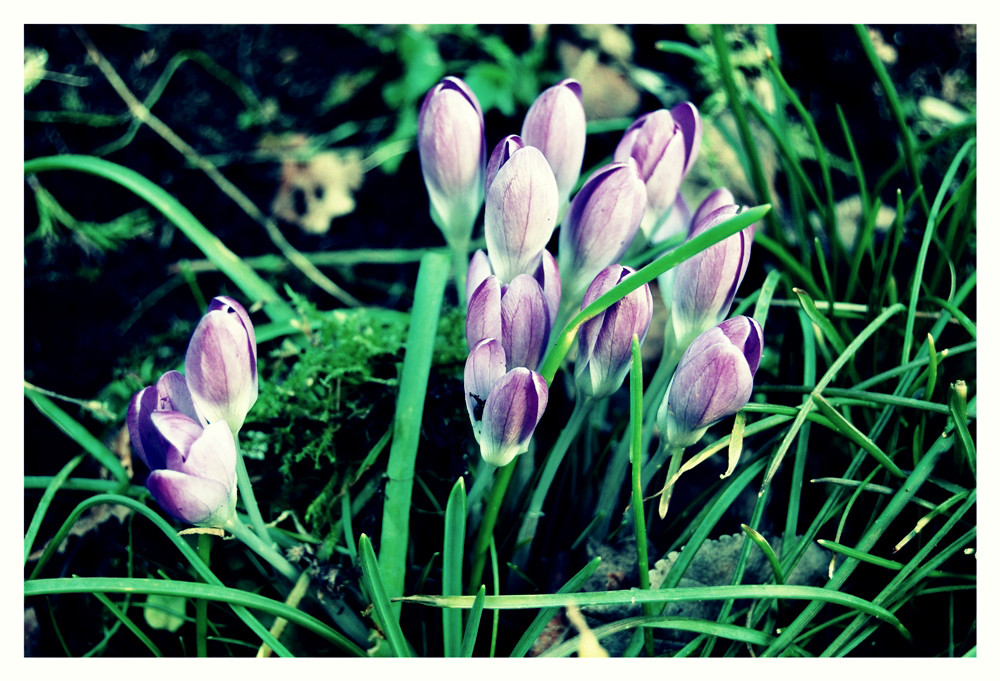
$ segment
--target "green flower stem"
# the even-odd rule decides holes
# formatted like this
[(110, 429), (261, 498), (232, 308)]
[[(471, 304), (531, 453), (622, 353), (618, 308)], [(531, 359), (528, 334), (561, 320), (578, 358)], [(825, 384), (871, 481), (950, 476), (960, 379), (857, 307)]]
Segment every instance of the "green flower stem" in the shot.
[(270, 542), (267, 528), (255, 499), (245, 462), (239, 443), (239, 437), (234, 433), (237, 451), (237, 464), (236, 468), (238, 488), (252, 525), (259, 539), (265, 542)]
[[(196, 656), (202, 658), (207, 656), (207, 635), (208, 623), (207, 612), (208, 600), (198, 598), (195, 602), (195, 626)], [(211, 535), (201, 533), (198, 537), (198, 556), (206, 567), (210, 567), (210, 560), (212, 540)]]
[(523, 519), (516, 541), (517, 548), (512, 562), (522, 567), (527, 563), (539, 520), (543, 514), (542, 508), (557, 471), (570, 445), (576, 438), (593, 404), (593, 399), (585, 397), (576, 401), (570, 417), (565, 427), (563, 427), (556, 442), (548, 454), (541, 474), (535, 486), (528, 509)]
[[(685, 447), (674, 447), (667, 445), (669, 453), (670, 459), (666, 476), (666, 481), (670, 481), (678, 471), (682, 460)], [(663, 490), (659, 504), (659, 514), (661, 518), (665, 518), (674, 485), (671, 485)]]
[[(630, 371), (630, 460), (632, 472), (632, 505), (640, 588), (647, 591), (650, 587), (649, 578), (649, 560), (640, 475), (642, 466), (643, 442), (643, 384), (641, 351), (638, 336), (633, 334), (632, 343), (632, 365)], [(655, 654), (652, 628), (643, 628), (647, 656), (651, 657)], [(650, 603), (642, 603), (643, 615), (649, 617), (654, 616), (654, 605)]]
[(486, 553), (491, 543), (493, 531), (507, 489), (517, 463), (517, 457), (510, 464), (497, 470), (474, 546), (468, 587), (472, 593), (477, 592), (480, 586), (486, 557)]
[(260, 538), (257, 534), (241, 523), (234, 517), (221, 528), (229, 532), (251, 550), (269, 563), (280, 573), (291, 582), (298, 580), (299, 572), (282, 554), (275, 549), (273, 545)]

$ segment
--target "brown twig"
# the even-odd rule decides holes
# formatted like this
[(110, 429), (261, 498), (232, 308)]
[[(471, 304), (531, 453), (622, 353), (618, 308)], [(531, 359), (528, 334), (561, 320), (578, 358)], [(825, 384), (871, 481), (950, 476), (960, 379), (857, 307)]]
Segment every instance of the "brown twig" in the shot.
[(148, 109), (132, 92), (82, 29), (76, 27), (75, 31), (92, 60), (128, 107), (131, 115), (149, 127), (183, 155), (191, 165), (201, 170), (252, 219), (263, 227), (274, 244), (288, 260), (317, 286), (347, 305), (358, 306), (360, 302), (320, 272), (317, 267), (287, 241), (274, 220), (265, 214), (237, 187), (224, 176), (215, 165), (202, 156)]

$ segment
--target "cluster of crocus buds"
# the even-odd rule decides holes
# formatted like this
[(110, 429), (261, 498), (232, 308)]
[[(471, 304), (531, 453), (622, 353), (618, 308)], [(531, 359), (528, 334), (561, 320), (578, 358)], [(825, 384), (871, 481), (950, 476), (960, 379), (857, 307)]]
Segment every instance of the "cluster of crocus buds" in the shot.
[(763, 334), (760, 325), (751, 317), (737, 316), (717, 325), (699, 335), (686, 349), (679, 362), (657, 413), (657, 422), (669, 445), (676, 448), (691, 446), (699, 441), (710, 426), (742, 409), (748, 401), (752, 392), (754, 376), (760, 363), (763, 347)]
[[(631, 366), (632, 337), (637, 335), (640, 343), (645, 339), (651, 321), (653, 308), (652, 296), (648, 285), (644, 284), (581, 325), (579, 332), (579, 348), (575, 372), (576, 385), (583, 395), (594, 398), (607, 397), (619, 389)], [(634, 272), (631, 268), (611, 264), (596, 276), (585, 294), (581, 309), (590, 304)]]
[(156, 500), (169, 514), (182, 521), (196, 525), (223, 527), (234, 518), (237, 488), (236, 477), (237, 455), (236, 436), (258, 394), (257, 357), (255, 332), (245, 309), (231, 297), (215, 297), (194, 331), (185, 356), (185, 372), (168, 371), (152, 386), (148, 386), (134, 395), (128, 407), (127, 424), (133, 449), (150, 470), (146, 485)]

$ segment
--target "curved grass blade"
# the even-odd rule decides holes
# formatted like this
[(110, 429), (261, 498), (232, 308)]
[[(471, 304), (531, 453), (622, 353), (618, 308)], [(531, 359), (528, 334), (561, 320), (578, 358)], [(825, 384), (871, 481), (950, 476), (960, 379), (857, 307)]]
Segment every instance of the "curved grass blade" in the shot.
[(550, 385), (557, 371), (570, 349), (580, 325), (601, 312), (611, 305), (668, 270), (718, 242), (758, 221), (770, 212), (771, 206), (766, 204), (744, 210), (728, 220), (696, 236), (634, 273), (600, 296), (573, 317), (550, 348), (538, 371)]
[(227, 276), (232, 280), (251, 301), (261, 301), (268, 316), (275, 322), (285, 322), (296, 317), (294, 310), (271, 286), (230, 250), (176, 199), (161, 188), (140, 174), (126, 167), (98, 158), (82, 155), (60, 155), (32, 159), (24, 163), (24, 174), (54, 170), (74, 170), (90, 173), (115, 182), (148, 202), (176, 226)]
[(28, 580), (24, 584), (24, 597), (64, 593), (137, 593), (167, 595), (224, 602), (244, 607), (257, 609), (288, 620), (321, 636), (345, 651), (357, 656), (363, 656), (364, 652), (350, 642), (348, 647), (342, 647), (345, 640), (340, 634), (316, 618), (282, 602), (239, 589), (212, 584), (144, 578), (91, 577), (73, 577), (69, 578), (49, 578)]
[(372, 547), (371, 541), (366, 534), (362, 534), (359, 539), (359, 555), (363, 579), (367, 590), (373, 601), (374, 608), (383, 632), (394, 655), (398, 657), (411, 657), (411, 650), (403, 634), (382, 580), (380, 568)]
[(24, 562), (27, 563), (33, 544), (49, 506), (56, 493), (79, 463), (83, 460), (84, 455), (80, 454), (69, 461), (49, 483), (46, 487), (33, 515), (24, 539)]
[(893, 475), (900, 478), (906, 478), (905, 473), (870, 439), (861, 432), (820, 394), (814, 393), (811, 398), (819, 409), (840, 433), (872, 455), (881, 465)]
[(767, 542), (766, 538), (754, 529), (745, 524), (741, 524), (742, 529), (761, 550), (771, 565), (775, 578), (777, 584), (784, 584), (785, 580), (777, 557), (769, 543)]
[[(165, 520), (143, 504), (133, 499), (116, 494), (98, 494), (83, 501), (72, 511), (46, 547), (28, 578), (33, 579), (37, 576), (82, 514), (89, 507), (100, 503), (121, 504), (149, 519), (175, 546), (203, 580), (209, 584), (222, 586), (222, 583), (200, 559), (195, 551), (189, 546)], [(253, 631), (279, 655), (290, 656), (288, 649), (272, 636), (267, 628), (242, 606), (232, 604), (233, 610)], [(356, 649), (360, 655), (361, 650), (351, 642), (343, 638), (341, 647), (347, 650)]]
[(155, 657), (163, 657), (159, 649), (139, 627), (119, 608), (104, 593), (96, 592), (93, 595), (130, 631), (152, 652)]
[(45, 416), (65, 434), (76, 442), (112, 474), (119, 482), (120, 487), (126, 487), (129, 483), (128, 476), (120, 460), (100, 441), (78, 422), (49, 399), (43, 395), (25, 387), (24, 394), (38, 409)]

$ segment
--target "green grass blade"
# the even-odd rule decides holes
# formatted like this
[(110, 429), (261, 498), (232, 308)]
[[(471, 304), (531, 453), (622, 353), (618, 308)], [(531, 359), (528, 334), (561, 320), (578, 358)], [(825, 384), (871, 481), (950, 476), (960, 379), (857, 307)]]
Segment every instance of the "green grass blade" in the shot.
[(798, 258), (790, 253), (778, 242), (762, 232), (758, 231), (754, 236), (754, 243), (764, 248), (780, 261), (781, 265), (789, 279), (795, 279), (814, 296), (822, 297), (823, 293), (810, 270), (809, 270), (799, 262)]
[(888, 308), (866, 327), (858, 335), (831, 366), (819, 381), (810, 396), (803, 402), (799, 413), (779, 447), (773, 455), (759, 493), (763, 495), (792, 442), (798, 433), (808, 414), (815, 405), (812, 399), (812, 394), (820, 394), (841, 369), (854, 355), (860, 346), (891, 317), (904, 309), (901, 303)]
[(784, 274), (778, 269), (772, 269), (767, 275), (764, 282), (761, 287), (755, 306), (752, 317), (761, 325), (762, 329), (766, 327), (766, 323), (770, 307), (775, 291)]
[(46, 487), (33, 515), (24, 539), (24, 562), (27, 563), (33, 545), (45, 515), (56, 493), (79, 463), (84, 459), (82, 454), (72, 459), (54, 476)]
[(745, 524), (741, 524), (741, 528), (760, 549), (768, 560), (772, 568), (775, 578), (777, 584), (784, 584), (785, 579), (778, 559), (772, 548), (763, 535)]
[[(557, 604), (553, 607), (543, 607), (533, 621), (526, 629), (512, 650), (510, 657), (516, 658), (524, 657), (534, 642), (544, 629), (546, 625), (556, 613), (561, 605)], [(554, 595), (572, 594), (578, 591), (596, 570), (601, 561), (600, 557), (596, 557), (561, 587)], [(499, 595), (490, 598), (505, 598)]]
[(359, 539), (359, 554), (364, 584), (373, 602), (374, 610), (387, 642), (394, 655), (398, 657), (411, 657), (411, 650), (400, 627), (397, 613), (393, 611), (393, 607), (383, 582), (381, 571), (369, 538), (366, 534), (362, 534)]
[(72, 170), (90, 173), (117, 183), (146, 201), (158, 210), (190, 239), (220, 271), (230, 278), (252, 302), (262, 302), (266, 312), (273, 322), (284, 322), (297, 317), (292, 307), (282, 299), (278, 292), (231, 251), (176, 199), (151, 181), (129, 168), (98, 158), (82, 155), (59, 155), (28, 160), (24, 164), (24, 174), (55, 170)]
[[(464, 555), (464, 549), (466, 510), (466, 497), (464, 479), (459, 477), (452, 489), (448, 499), (445, 514), (442, 574), (442, 595), (460, 595), (462, 591), (462, 571)], [(455, 657), (459, 655), (462, 641), (462, 619), (460, 611), (446, 609), (442, 612), (444, 657)]]
[(893, 475), (900, 478), (904, 478), (905, 474), (875, 443), (858, 429), (820, 394), (813, 394), (812, 398), (816, 405), (840, 433), (872, 455), (881, 465)]
[(120, 460), (100, 441), (78, 422), (45, 396), (26, 387), (24, 391), (25, 397), (29, 399), (43, 415), (92, 456), (114, 476), (119, 482), (122, 488), (129, 484), (128, 476)]
[[(62, 542), (83, 512), (91, 506), (103, 503), (120, 504), (145, 517), (153, 523), (174, 545), (202, 579), (207, 583), (222, 586), (222, 583), (200, 559), (195, 551), (182, 539), (168, 522), (140, 502), (117, 494), (98, 494), (79, 503), (69, 515), (52, 539), (37, 562), (28, 578), (33, 579), (37, 576)], [(232, 605), (234, 612), (266, 643), (277, 653), (282, 656), (290, 656), (288, 649), (272, 636), (267, 628), (242, 606)], [(353, 643), (345, 640), (347, 645), (357, 648)]]
[(937, 224), (937, 218), (946, 193), (950, 188), (953, 179), (963, 159), (975, 143), (975, 138), (967, 140), (955, 156), (946, 172), (929, 214), (913, 274), (903, 342), (903, 349), (901, 363), (909, 361), (913, 338), (913, 330), (915, 322), (917, 302), (919, 298), (925, 265), (928, 253)]
[[(382, 520), (379, 561), (385, 567), (383, 575), (386, 591), (392, 596), (403, 595), (409, 532), (409, 520), (415, 465), (428, 380), (443, 295), (451, 272), (449, 256), (436, 253), (427, 253), (422, 259), (418, 274), (399, 387), (392, 440), (387, 467), (387, 479)], [(394, 604), (393, 611), (398, 619), (399, 606)]]
[(728, 220), (696, 236), (634, 273), (600, 296), (571, 319), (550, 348), (538, 371), (551, 386), (555, 374), (568, 354), (580, 325), (641, 286), (648, 283), (664, 272), (724, 239), (755, 223), (769, 213), (771, 206), (765, 205), (746, 209)]
[(128, 629), (152, 652), (155, 657), (163, 657), (159, 649), (139, 627), (119, 608), (104, 594), (96, 591), (93, 595)]
[(469, 615), (459, 653), (461, 657), (471, 657), (473, 654), (485, 601), (485, 585), (482, 585), (477, 593), (471, 609)]
[(92, 577), (32, 579), (24, 583), (24, 597), (64, 593), (137, 593), (182, 596), (193, 599), (203, 599), (222, 602), (263, 611), (285, 619), (317, 634), (354, 656), (363, 656), (364, 652), (350, 642), (345, 648), (345, 639), (337, 632), (316, 618), (282, 602), (239, 589), (212, 584), (144, 578)]
[(815, 323), (821, 331), (825, 339), (830, 342), (836, 352), (839, 354), (844, 352), (846, 346), (842, 338), (828, 318), (819, 311), (814, 301), (805, 290), (796, 287), (792, 289), (798, 298), (802, 308), (811, 321)]

